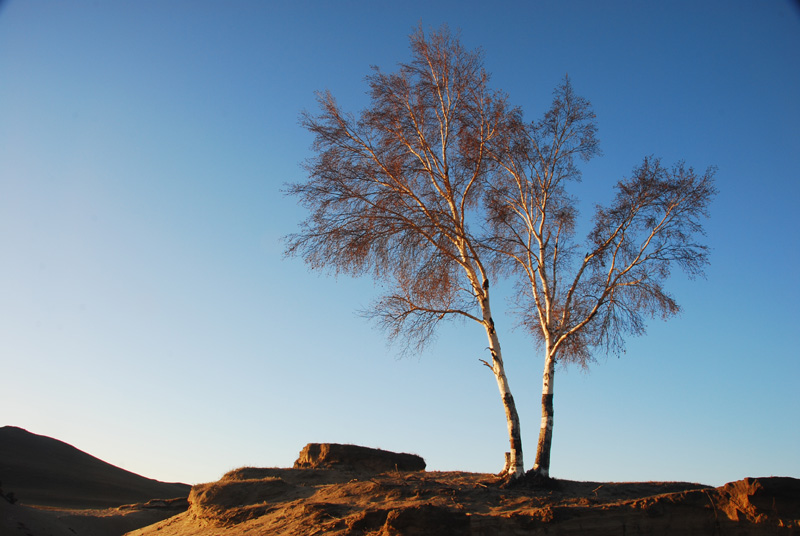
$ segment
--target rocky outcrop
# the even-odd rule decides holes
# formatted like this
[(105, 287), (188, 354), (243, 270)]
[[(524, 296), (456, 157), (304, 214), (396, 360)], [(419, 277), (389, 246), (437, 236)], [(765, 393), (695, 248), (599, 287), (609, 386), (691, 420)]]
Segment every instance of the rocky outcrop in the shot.
[(378, 473), (389, 471), (424, 471), (426, 466), (424, 459), (418, 455), (394, 452), (353, 445), (325, 443), (309, 443), (301, 451), (293, 467), (298, 469), (319, 468), (333, 468), (342, 470), (359, 471)]
[(746, 521), (752, 523), (761, 523), (770, 520), (800, 520), (800, 480), (787, 477), (768, 477), (763, 478), (749, 478), (729, 483), (715, 490), (718, 500), (719, 508), (731, 521)]

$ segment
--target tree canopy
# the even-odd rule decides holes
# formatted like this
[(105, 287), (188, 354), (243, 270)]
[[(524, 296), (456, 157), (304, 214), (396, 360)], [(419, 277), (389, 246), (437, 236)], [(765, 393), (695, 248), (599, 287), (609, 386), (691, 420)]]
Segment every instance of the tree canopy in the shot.
[(305, 164), (310, 180), (291, 185), (288, 191), (312, 212), (298, 233), (287, 237), (287, 254), (302, 256), (311, 266), (354, 275), (369, 274), (387, 283), (390, 291), (375, 302), (370, 312), (394, 339), (400, 337), (417, 351), (432, 337), (439, 322), (454, 315), (479, 323), (488, 336), (492, 370), (499, 387), (509, 431), (510, 453), (509, 470), (519, 477), (523, 470), (519, 420), (506, 375), (490, 303), (491, 264), (485, 262), (482, 232), (486, 187), (494, 167), (489, 157), (489, 145), (500, 133), (507, 114), (505, 96), (490, 89), (480, 54), (463, 48), (458, 39), (444, 28), (428, 36), (420, 29), (411, 36), (412, 62), (400, 64), (397, 72), (387, 74), (376, 68), (368, 78), (370, 106), (357, 117), (344, 113), (329, 92), (318, 94), (319, 114), (304, 113), (300, 121), (315, 137), (313, 148), (315, 155)]
[(548, 477), (553, 418), (553, 382), (556, 362), (587, 364), (597, 350), (621, 350), (626, 335), (642, 335), (648, 317), (672, 317), (680, 308), (665, 286), (675, 266), (694, 278), (708, 262), (708, 248), (698, 240), (703, 234), (702, 223), (715, 192), (713, 167), (699, 174), (682, 162), (669, 166), (649, 155), (617, 184), (611, 204), (596, 207), (591, 230), (583, 241), (576, 240), (577, 200), (569, 193), (569, 182), (582, 180), (578, 164), (600, 154), (594, 111), (589, 101), (576, 94), (568, 77), (555, 89), (552, 105), (540, 120), (527, 122), (521, 109), (510, 106), (504, 93), (490, 88), (480, 53), (466, 50), (446, 27), (427, 35), (420, 29), (411, 36), (412, 60), (391, 74), (375, 69), (367, 79), (371, 104), (357, 116), (343, 112), (329, 92), (318, 93), (319, 113), (303, 113), (301, 124), (314, 134), (313, 156), (306, 162), (307, 181), (290, 185), (289, 190), (311, 212), (298, 231), (287, 238), (287, 254), (301, 256), (313, 267), (354, 275), (368, 274), (386, 283), (389, 291), (375, 301), (370, 313), (393, 339), (402, 338), (411, 350), (421, 350), (444, 318), (462, 317), (480, 324), (488, 336), (492, 370), (499, 387), (508, 426), (511, 451), (507, 474), (520, 477), (523, 470), (519, 419), (507, 379), (490, 301), (490, 280), (509, 276), (518, 284), (517, 309), (522, 321), (544, 352), (542, 418), (534, 471)]

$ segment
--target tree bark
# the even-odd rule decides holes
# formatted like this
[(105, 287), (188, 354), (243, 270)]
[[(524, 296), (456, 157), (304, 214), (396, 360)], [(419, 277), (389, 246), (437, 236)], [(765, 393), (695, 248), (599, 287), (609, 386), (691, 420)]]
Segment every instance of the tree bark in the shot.
[(488, 305), (488, 298), (484, 298), (484, 323), (489, 341), (489, 347), (492, 357), (492, 369), (498, 384), (506, 417), (510, 447), (510, 456), (505, 468), (506, 476), (513, 478), (521, 477), (524, 473), (523, 455), (520, 422), (516, 407), (505, 372), (500, 345)]
[(506, 377), (502, 362), (494, 361), (500, 364), (495, 366), (495, 374), (502, 399), (507, 422), (510, 447), (510, 455), (507, 471), (506, 475), (515, 479), (524, 475), (524, 467), (520, 424), (515, 402), (508, 386), (508, 382)]
[(555, 356), (549, 351), (547, 355), (543, 377), (542, 406), (542, 416), (535, 463), (533, 469), (537, 475), (549, 478), (551, 444), (552, 440), (554, 414), (553, 405), (553, 383), (555, 368)]

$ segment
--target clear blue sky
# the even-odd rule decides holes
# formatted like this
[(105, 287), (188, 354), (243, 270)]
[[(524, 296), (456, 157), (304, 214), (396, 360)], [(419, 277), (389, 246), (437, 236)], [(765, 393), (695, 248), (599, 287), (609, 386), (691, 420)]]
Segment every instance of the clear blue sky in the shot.
[[(315, 108), (314, 91), (328, 88), (352, 112), (367, 106), (364, 78), (372, 64), (388, 70), (408, 58), (408, 36), (417, 25), (458, 28), (467, 47), (482, 47), (492, 80), (534, 119), (548, 107), (553, 87), (568, 73), (577, 91), (594, 104), (604, 156), (583, 167), (584, 214), (611, 196), (611, 186), (650, 153), (702, 169), (716, 164), (719, 192), (707, 227), (712, 263), (704, 281), (675, 277), (671, 287), (684, 310), (680, 318), (650, 324), (647, 336), (629, 341), (626, 355), (599, 358), (589, 372), (559, 368), (556, 382), (552, 475), (579, 480), (691, 480), (715, 485), (749, 476), (800, 476), (800, 362), (797, 349), (800, 180), (800, 10), (790, 1), (554, 2), (286, 2), (151, 1), (115, 2), (10, 0), (0, 6), (0, 422), (66, 441), (109, 462), (155, 479), (193, 483), (212, 480), (238, 465), (290, 466), (306, 442), (348, 442), (421, 454), (433, 470), (499, 471), (507, 445), (504, 416), (493, 375), (477, 360), (487, 357), (485, 337), (478, 325), (450, 324), (427, 353), (403, 360), (357, 312), (377, 295), (373, 282), (311, 273), (299, 259), (283, 260), (281, 237), (295, 230), (305, 213), (280, 191), (285, 183), (304, 180), (300, 163), (310, 155), (311, 136), (298, 126), (299, 111)], [(511, 385), (521, 414), (527, 470), (534, 461), (543, 359), (510, 316), (496, 315)]]

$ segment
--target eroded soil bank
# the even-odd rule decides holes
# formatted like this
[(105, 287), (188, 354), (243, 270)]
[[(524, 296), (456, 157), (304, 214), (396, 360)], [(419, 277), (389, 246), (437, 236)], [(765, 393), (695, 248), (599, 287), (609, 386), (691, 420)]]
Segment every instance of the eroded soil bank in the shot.
[(229, 473), (217, 482), (195, 486), (190, 494), (188, 511), (132, 533), (138, 536), (167, 536), (263, 534), (302, 535), (328, 534), (337, 535), (492, 535), (693, 534), (797, 534), (800, 530), (800, 479), (774, 477), (742, 480), (717, 488), (688, 483), (610, 483), (553, 481), (548, 485), (505, 486), (495, 475), (453, 472), (393, 471), (377, 474), (337, 469), (272, 469), (244, 468)]

